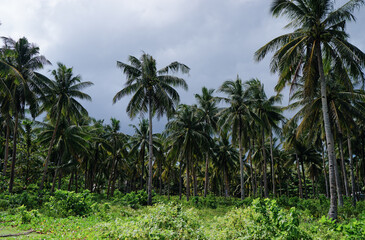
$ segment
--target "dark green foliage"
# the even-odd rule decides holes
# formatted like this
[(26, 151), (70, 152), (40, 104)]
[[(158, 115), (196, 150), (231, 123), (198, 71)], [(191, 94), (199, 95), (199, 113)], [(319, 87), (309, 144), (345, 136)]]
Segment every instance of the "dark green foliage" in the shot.
[(101, 225), (101, 229), (104, 233), (103, 237), (109, 239), (177, 239), (206, 239), (203, 233), (200, 229), (200, 225), (197, 214), (194, 210), (183, 210), (181, 205), (167, 204), (159, 204), (152, 207), (148, 207), (148, 213), (142, 214), (130, 220), (124, 221), (120, 219)]
[(140, 207), (141, 206), (146, 206), (147, 204), (148, 195), (147, 195), (146, 191), (142, 190), (139, 190), (141, 191), (128, 193), (122, 197), (121, 198), (122, 195), (121, 194), (117, 194), (115, 197), (114, 203), (115, 202), (119, 202), (123, 204), (121, 205), (129, 206), (134, 209), (136, 209)]
[(55, 195), (50, 197), (49, 202), (44, 203), (44, 207), (45, 213), (49, 216), (57, 217), (78, 216), (86, 216), (91, 213), (93, 209), (94, 203), (90, 200), (88, 191), (84, 191), (83, 193), (79, 193), (57, 190), (55, 193)]

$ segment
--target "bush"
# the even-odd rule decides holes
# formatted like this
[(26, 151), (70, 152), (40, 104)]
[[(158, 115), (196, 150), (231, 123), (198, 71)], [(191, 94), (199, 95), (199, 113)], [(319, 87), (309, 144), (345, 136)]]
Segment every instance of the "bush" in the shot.
[(94, 206), (88, 197), (90, 192), (86, 190), (82, 193), (78, 193), (59, 190), (55, 191), (55, 195), (50, 197), (49, 202), (45, 202), (45, 211), (48, 216), (58, 217), (79, 216), (86, 216), (92, 212)]
[[(137, 192), (132, 192), (125, 195), (120, 200), (122, 204), (126, 206), (130, 206), (131, 208), (136, 209), (140, 207), (141, 206), (146, 206), (147, 204), (148, 196), (146, 192), (147, 191), (141, 190), (136, 193)], [(117, 201), (119, 201), (118, 199)]]
[(114, 222), (105, 224), (98, 226), (102, 229), (104, 237), (110, 239), (205, 239), (205, 235), (201, 232), (197, 214), (192, 209), (184, 211), (180, 205), (166, 204), (159, 204), (152, 207), (148, 207), (148, 212), (128, 221), (119, 219)]
[(213, 238), (222, 239), (297, 239), (309, 239), (309, 236), (299, 228), (299, 217), (296, 209), (292, 208), (288, 211), (279, 207), (278, 206), (275, 200), (263, 199), (254, 199), (252, 206), (244, 209), (240, 208), (237, 208), (226, 214), (226, 216), (217, 219), (217, 227), (216, 225), (217, 232), (212, 235)]
[(10, 205), (8, 200), (2, 199), (0, 199), (0, 210), (4, 210), (8, 209), (9, 205)]

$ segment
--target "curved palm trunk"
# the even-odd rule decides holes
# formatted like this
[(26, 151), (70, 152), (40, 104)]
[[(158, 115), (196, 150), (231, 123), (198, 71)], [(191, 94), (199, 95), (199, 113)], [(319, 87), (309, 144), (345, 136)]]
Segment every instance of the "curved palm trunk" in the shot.
[(297, 153), (295, 154), (296, 156), (296, 164), (297, 170), (298, 180), (299, 184), (298, 182), (299, 196), (301, 198), (303, 198), (302, 180), (301, 177), (299, 165), (299, 158)]
[(327, 146), (328, 155), (329, 161), (329, 174), (330, 196), (330, 206), (328, 216), (331, 219), (337, 219), (337, 207), (336, 190), (335, 167), (335, 163), (334, 140), (331, 128), (328, 106), (326, 87), (326, 82), (324, 74), (322, 55), (321, 46), (320, 40), (316, 44), (316, 52), (318, 60), (318, 68), (320, 76), (321, 95), (322, 107), (322, 111), (325, 131)]
[(207, 195), (208, 190), (209, 178), (209, 171), (208, 173), (209, 165), (209, 155), (207, 151), (206, 156), (205, 171), (205, 176), (204, 191), (204, 197), (208, 196)]
[(43, 170), (43, 174), (39, 189), (42, 191), (44, 186), (44, 183), (46, 179), (48, 168), (50, 158), (52, 151), (52, 150), (58, 127), (61, 116), (61, 111), (60, 109), (58, 115), (57, 120), (55, 126), (50, 143), (50, 145), (48, 151), (47, 157), (45, 161), (44, 169)]
[(349, 197), (348, 184), (347, 180), (347, 176), (346, 171), (344, 158), (343, 151), (343, 145), (341, 135), (339, 138), (339, 145), (340, 151), (341, 163), (342, 175), (344, 180), (345, 190), (346, 197)]
[(10, 130), (9, 121), (7, 121), (6, 131), (6, 135), (5, 152), (4, 161), (3, 174), (5, 177), (7, 168), (8, 162), (9, 150), (9, 146)]
[(17, 146), (17, 140), (18, 124), (19, 118), (18, 111), (15, 111), (15, 123), (14, 128), (13, 145), (12, 159), (11, 172), (9, 186), (9, 193), (12, 193), (13, 189), (14, 180), (15, 174), (16, 154)]
[(152, 105), (150, 97), (148, 100), (149, 110), (149, 160), (148, 167), (149, 165), (148, 174), (148, 205), (152, 205), (152, 169), (153, 151), (153, 147), (152, 128)]
[(272, 132), (270, 129), (270, 148), (271, 162), (272, 178), (273, 195), (274, 199), (276, 195), (275, 176), (274, 162), (273, 151), (273, 143), (272, 136)]
[(322, 148), (322, 152), (323, 168), (325, 181), (326, 193), (326, 197), (329, 198), (329, 191), (328, 184), (327, 173), (325, 163), (324, 148), (323, 146)]
[(263, 171), (264, 190), (264, 197), (267, 198), (268, 198), (268, 192), (267, 175), (267, 164), (266, 159), (265, 142), (265, 136), (264, 129), (262, 129), (262, 144), (263, 158), (264, 162)]
[(242, 149), (242, 145), (241, 128), (241, 120), (240, 118), (239, 133), (239, 154), (240, 170), (241, 190), (241, 199), (243, 200), (245, 198), (244, 191), (244, 171), (242, 155), (243, 150)]
[(350, 163), (350, 167), (351, 183), (351, 187), (352, 203), (355, 208), (356, 206), (356, 201), (355, 188), (355, 184), (354, 171), (352, 151), (351, 139), (349, 133), (347, 133), (347, 137), (349, 153)]

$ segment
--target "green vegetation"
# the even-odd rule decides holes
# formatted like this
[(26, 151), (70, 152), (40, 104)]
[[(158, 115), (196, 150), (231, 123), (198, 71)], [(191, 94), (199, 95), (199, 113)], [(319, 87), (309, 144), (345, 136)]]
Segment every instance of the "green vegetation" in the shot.
[[(339, 209), (339, 220), (336, 222), (325, 217), (329, 207), (329, 200), (324, 198), (316, 199), (306, 199), (282, 197), (277, 200), (247, 198), (243, 201), (237, 198), (214, 197), (210, 195), (205, 198), (197, 198), (190, 201), (180, 200), (174, 195), (169, 201), (166, 196), (154, 195), (155, 202), (153, 206), (144, 206), (147, 202), (147, 193), (119, 195), (108, 200), (97, 194), (91, 194), (88, 190), (81, 193), (62, 191), (56, 191), (54, 195), (43, 199), (43, 203), (34, 202), (32, 206), (26, 207), (23, 194), (2, 195), (0, 200), (9, 201), (8, 208), (4, 208), (0, 215), (1, 226), (0, 235), (20, 233), (34, 230), (29, 235), (16, 237), (22, 239), (42, 239), (46, 238), (67, 239), (71, 238), (76, 239), (335, 239), (363, 239), (365, 235), (365, 205), (363, 201), (356, 208), (352, 207), (349, 199), (345, 199), (345, 206)], [(131, 198), (139, 199), (139, 208), (131, 208)], [(30, 198), (38, 193), (30, 193)]]
[[(365, 239), (365, 73), (365, 54), (350, 42), (345, 30), (346, 22), (355, 20), (353, 11), (365, 4), (364, 0), (351, 0), (336, 10), (332, 0), (274, 0), (271, 11), (274, 16), (287, 16), (294, 31), (271, 41), (256, 52), (256, 60), (261, 60), (270, 52), (274, 52), (271, 63), (272, 71), (279, 74), (274, 96), (267, 96), (260, 79), (243, 80), (238, 76), (233, 80), (223, 81), (217, 90), (202, 87), (201, 94), (195, 94), (196, 104), (181, 104), (177, 86), (187, 90), (187, 84), (183, 78), (171, 74), (189, 74), (190, 67), (176, 61), (157, 71), (156, 59), (144, 52), (140, 58), (132, 56), (128, 58), (129, 64), (116, 62), (126, 79), (125, 86), (110, 100), (114, 103), (132, 94), (126, 110), (131, 119), (148, 112), (148, 119), (140, 119), (140, 123), (132, 126), (134, 133), (130, 135), (121, 132), (121, 122), (113, 117), (108, 124), (89, 116), (81, 100), (91, 100), (91, 96), (82, 91), (93, 84), (74, 74), (74, 69), (59, 63), (48, 77), (37, 72), (50, 62), (40, 52), (40, 48), (23, 37), (18, 40), (3, 38), (4, 43), (0, 50), (0, 235), (23, 234), (18, 238), (96, 239), (100, 238), (111, 239)], [(160, 133), (153, 133), (152, 118), (168, 117), (165, 129)], [(290, 84), (290, 106), (280, 106), (282, 98), (281, 91)], [(294, 116), (288, 120), (286, 110), (294, 111)]]

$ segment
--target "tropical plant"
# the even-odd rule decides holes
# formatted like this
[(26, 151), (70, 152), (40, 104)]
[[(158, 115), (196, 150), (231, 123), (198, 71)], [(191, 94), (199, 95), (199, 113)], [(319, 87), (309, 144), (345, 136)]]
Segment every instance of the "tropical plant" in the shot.
[(181, 71), (183, 73), (188, 73), (190, 69), (185, 65), (178, 62), (174, 62), (159, 70), (157, 70), (156, 61), (150, 54), (143, 53), (139, 59), (133, 56), (129, 56), (129, 60), (130, 64), (128, 64), (117, 61), (117, 65), (127, 77), (126, 86), (114, 96), (113, 103), (115, 103), (123, 97), (127, 95), (134, 94), (129, 103), (126, 110), (130, 117), (133, 118), (139, 113), (143, 114), (148, 111), (149, 118), (149, 136), (148, 189), (148, 204), (152, 205), (152, 163), (153, 159), (152, 126), (152, 119), (154, 114), (157, 113), (157, 117), (160, 117), (166, 113), (170, 113), (174, 111), (175, 107), (178, 103), (180, 98), (177, 92), (173, 87), (178, 86), (187, 89), (187, 85), (184, 79), (167, 74)]
[(303, 73), (304, 85), (304, 90), (307, 96), (311, 95), (318, 85), (320, 86), (322, 110), (329, 162), (329, 179), (330, 185), (331, 203), (328, 215), (331, 219), (337, 219), (336, 182), (335, 178), (334, 163), (335, 159), (333, 134), (330, 121), (326, 88), (326, 80), (323, 68), (323, 59), (328, 58), (334, 61), (336, 69), (341, 70), (343, 81), (350, 85), (346, 69), (351, 70), (351, 76), (362, 76), (362, 68), (365, 62), (365, 54), (355, 46), (348, 42), (348, 36), (344, 29), (347, 21), (355, 20), (353, 13), (354, 10), (364, 4), (364, 0), (350, 0), (341, 7), (337, 9), (334, 8), (334, 1), (330, 0), (297, 0), (293, 1), (289, 0), (274, 0), (270, 10), (274, 16), (279, 16), (283, 15), (288, 16), (291, 21), (286, 27), (295, 28), (294, 32), (283, 35), (276, 38), (258, 50), (255, 54), (257, 60), (263, 59), (269, 51), (275, 51), (271, 64), (271, 68), (273, 72), (280, 72), (280, 77), (276, 89), (280, 90), (284, 88), (286, 83), (294, 76), (294, 82), (300, 71)]

